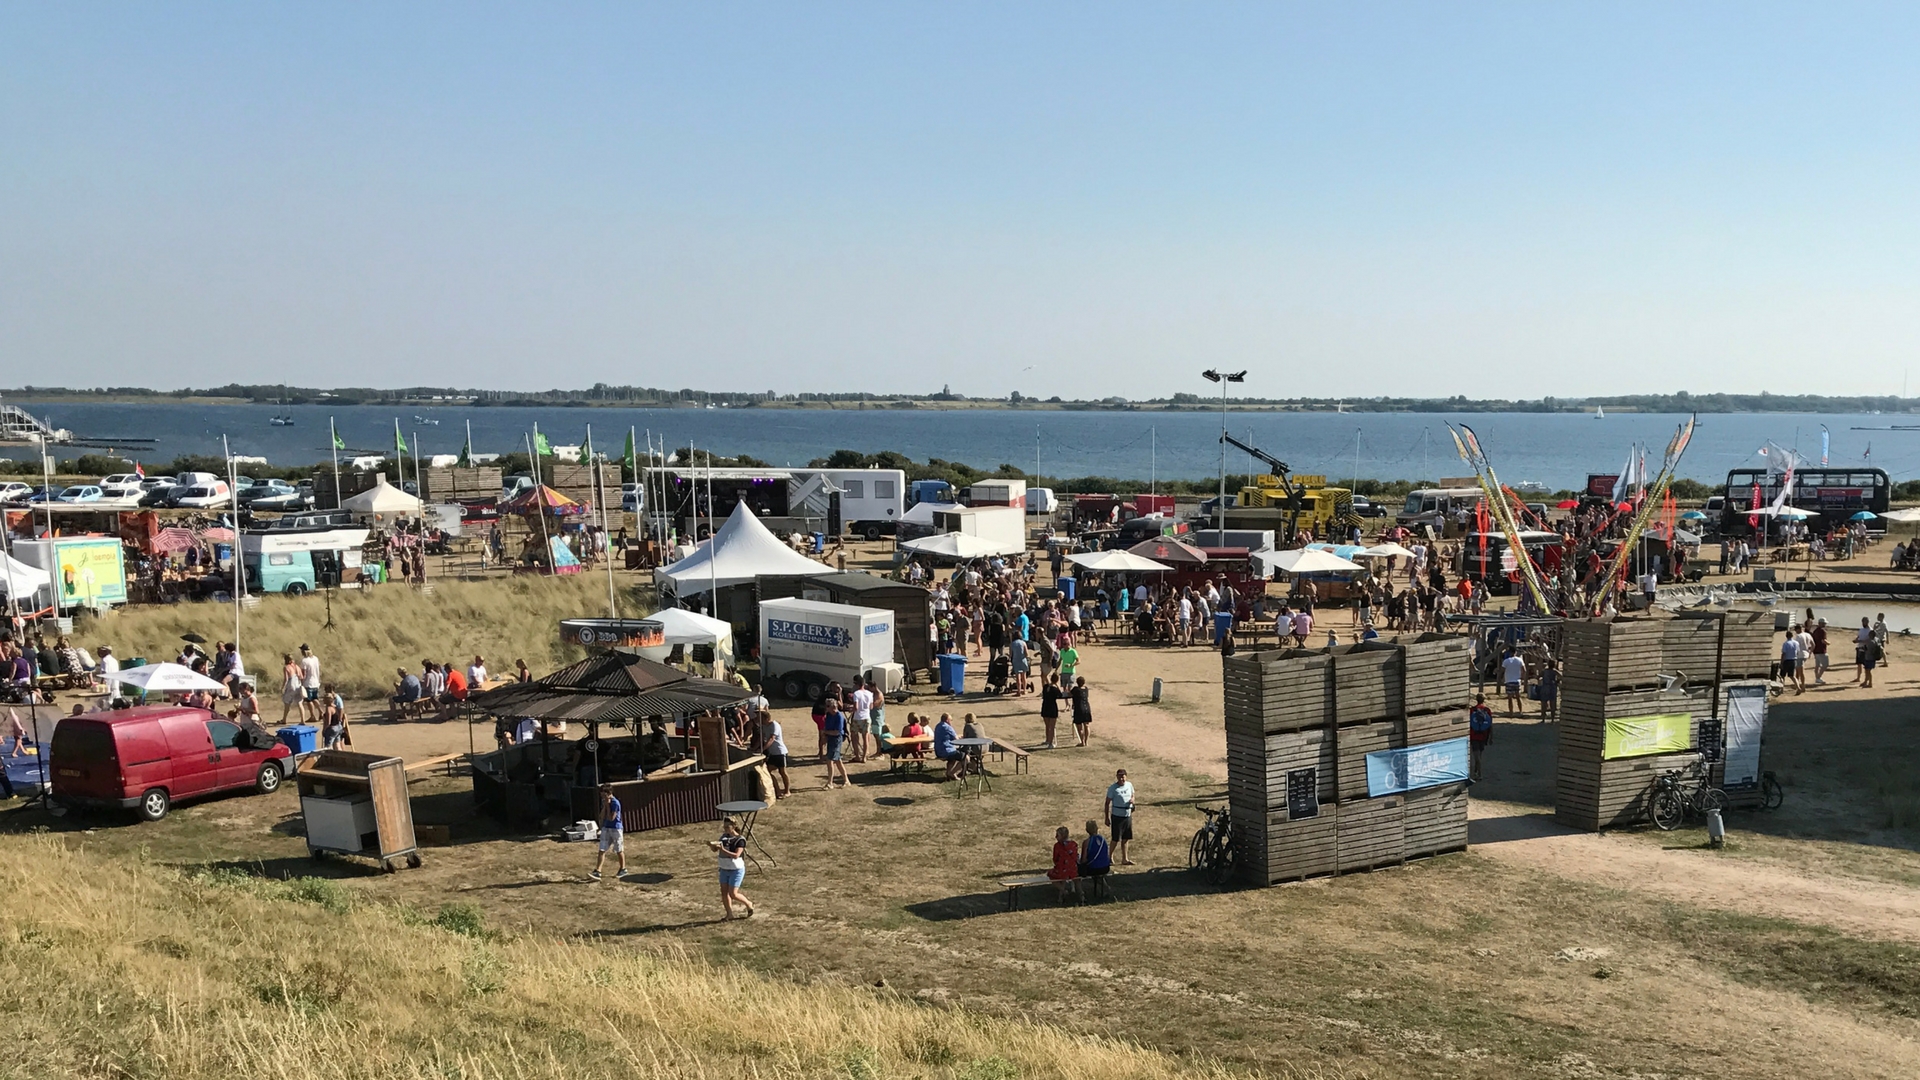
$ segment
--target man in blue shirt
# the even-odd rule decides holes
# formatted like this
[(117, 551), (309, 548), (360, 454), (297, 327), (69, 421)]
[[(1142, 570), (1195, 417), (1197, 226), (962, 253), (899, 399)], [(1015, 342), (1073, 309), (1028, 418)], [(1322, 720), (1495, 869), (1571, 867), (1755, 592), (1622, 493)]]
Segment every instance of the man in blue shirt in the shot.
[(1485, 694), (1478, 694), (1474, 705), (1469, 713), (1470, 767), (1470, 780), (1477, 781), (1481, 779), (1482, 771), (1481, 761), (1485, 746), (1489, 743), (1493, 729), (1493, 711), (1487, 706)]
[(406, 668), (400, 668), (396, 671), (400, 677), (396, 687), (396, 693), (390, 697), (390, 705), (394, 707), (396, 714), (403, 712), (410, 706), (419, 701), (422, 695), (422, 688), (418, 677)]
[(1079, 870), (1080, 877), (1091, 881), (1096, 896), (1103, 892), (1109, 896), (1113, 895), (1107, 877), (1111, 869), (1111, 851), (1107, 839), (1100, 834), (1100, 824), (1090, 819), (1085, 822), (1086, 839), (1082, 843), (1080, 851)]
[(624, 825), (621, 802), (613, 795), (611, 783), (603, 783), (599, 786), (600, 804), (598, 823), (599, 854), (594, 867), (589, 876), (596, 881), (600, 881), (606, 856), (610, 851), (616, 855), (618, 863), (616, 877), (624, 879), (627, 874), (624, 853)]
[(965, 775), (966, 757), (955, 744), (958, 737), (949, 714), (942, 713), (932, 733), (934, 756), (945, 764), (945, 780), (963, 779)]

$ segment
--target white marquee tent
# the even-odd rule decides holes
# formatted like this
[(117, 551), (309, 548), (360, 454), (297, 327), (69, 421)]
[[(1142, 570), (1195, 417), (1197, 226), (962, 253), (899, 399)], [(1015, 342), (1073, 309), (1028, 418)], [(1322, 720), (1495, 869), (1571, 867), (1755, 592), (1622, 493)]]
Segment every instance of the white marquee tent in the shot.
[(645, 617), (645, 622), (662, 626), (665, 633), (663, 645), (648, 647), (636, 650), (644, 658), (664, 661), (676, 645), (714, 644), (717, 661), (730, 667), (733, 659), (733, 627), (728, 622), (681, 608), (664, 608)]
[(829, 568), (798, 553), (775, 536), (744, 502), (737, 505), (733, 513), (710, 540), (701, 544), (688, 556), (656, 572), (663, 585), (671, 584), (674, 595), (685, 596), (709, 591), (714, 586), (723, 587), (750, 583), (760, 576), (806, 576), (829, 572)]
[(410, 515), (418, 513), (422, 505), (419, 499), (401, 489), (388, 484), (383, 475), (374, 487), (341, 501), (341, 510), (357, 514)]

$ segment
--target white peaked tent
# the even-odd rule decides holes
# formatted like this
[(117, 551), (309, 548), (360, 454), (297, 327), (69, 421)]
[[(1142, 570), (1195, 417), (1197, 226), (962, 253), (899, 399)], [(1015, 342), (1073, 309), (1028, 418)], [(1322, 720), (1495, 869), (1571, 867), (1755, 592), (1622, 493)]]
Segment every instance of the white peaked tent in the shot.
[(681, 608), (664, 608), (645, 617), (645, 622), (662, 626), (664, 630), (664, 645), (635, 650), (643, 657), (655, 660), (665, 660), (675, 645), (713, 644), (720, 664), (731, 666), (733, 656), (733, 628), (730, 623)]
[(383, 476), (374, 487), (342, 501), (341, 510), (359, 514), (410, 515), (418, 512), (422, 501), (402, 490), (387, 483)]
[(12, 558), (10, 554), (0, 552), (0, 590), (10, 594), (23, 605), (28, 605), (39, 591), (50, 588), (52, 580), (51, 574)]
[(674, 594), (684, 596), (708, 591), (713, 586), (723, 587), (750, 583), (760, 576), (806, 576), (828, 572), (827, 567), (795, 552), (766, 528), (743, 501), (710, 540), (698, 546), (692, 554), (656, 572), (662, 583), (671, 583)]

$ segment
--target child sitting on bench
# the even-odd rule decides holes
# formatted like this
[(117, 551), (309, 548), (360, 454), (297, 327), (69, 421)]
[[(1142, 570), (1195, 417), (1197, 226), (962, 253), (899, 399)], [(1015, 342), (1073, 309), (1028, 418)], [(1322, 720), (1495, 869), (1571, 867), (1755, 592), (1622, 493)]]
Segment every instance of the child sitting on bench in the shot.
[(1055, 884), (1058, 898), (1063, 904), (1070, 896), (1078, 897), (1079, 853), (1078, 847), (1071, 837), (1070, 830), (1063, 825), (1056, 829), (1052, 853), (1052, 866), (1047, 875)]

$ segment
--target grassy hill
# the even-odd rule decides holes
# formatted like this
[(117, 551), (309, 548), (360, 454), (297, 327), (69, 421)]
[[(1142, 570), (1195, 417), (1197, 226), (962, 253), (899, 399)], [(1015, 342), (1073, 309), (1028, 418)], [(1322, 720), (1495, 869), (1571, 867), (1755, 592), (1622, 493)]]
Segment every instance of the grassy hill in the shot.
[[(1142, 1049), (910, 1002), (886, 991), (788, 983), (678, 959), (646, 956), (609, 941), (575, 942), (493, 933), (469, 907), (430, 912), (362, 901), (325, 879), (268, 880), (236, 871), (196, 872), (71, 849), (48, 835), (0, 837), (0, 873), (11, 911), (0, 931), (0, 1007), (24, 1019), (0, 1076), (61, 1076), (229, 1080), (238, 1075), (304, 1080), (363, 1078), (868, 1078), (1113, 1080), (1219, 1074)], [(773, 928), (747, 924), (739, 932), (772, 936)]]

